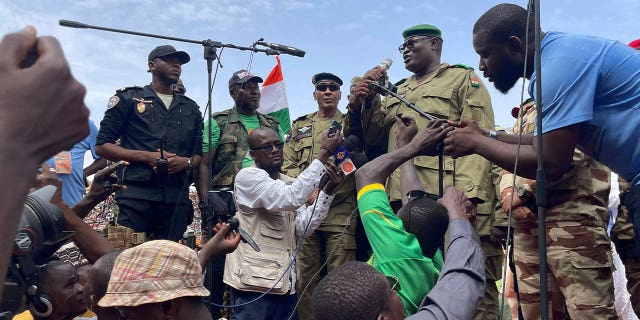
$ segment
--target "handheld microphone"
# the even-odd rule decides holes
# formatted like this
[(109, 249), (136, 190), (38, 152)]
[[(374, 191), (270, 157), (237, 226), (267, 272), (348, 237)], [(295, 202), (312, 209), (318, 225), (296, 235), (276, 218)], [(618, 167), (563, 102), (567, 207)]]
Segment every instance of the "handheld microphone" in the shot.
[(282, 53), (299, 57), (304, 57), (306, 53), (306, 52), (300, 49), (293, 47), (285, 45), (273, 43), (270, 43), (262, 41), (258, 41), (257, 44), (261, 45), (280, 52), (281, 53)]
[(241, 236), (241, 240), (246, 243), (253, 248), (256, 252), (260, 252), (261, 250), (259, 246), (247, 232), (239, 226), (239, 221), (236, 217), (232, 217), (230, 218), (229, 218), (228, 222), (230, 226), (231, 230), (237, 231), (240, 235)]
[[(386, 97), (387, 92), (379, 87), (385, 88), (391, 91), (396, 92), (397, 88), (393, 84), (388, 81), (388, 76), (383, 76), (377, 80), (377, 83), (372, 83), (371, 86), (376, 92)], [(378, 65), (382, 70), (387, 71), (389, 70), (393, 62), (390, 58), (386, 58)]]
[[(336, 163), (339, 165), (347, 161), (350, 153), (357, 148), (360, 144), (360, 140), (356, 135), (351, 135), (345, 139), (342, 143), (340, 147), (335, 151), (334, 155), (336, 158)], [(321, 178), (317, 188), (323, 189), (331, 178), (325, 173)]]

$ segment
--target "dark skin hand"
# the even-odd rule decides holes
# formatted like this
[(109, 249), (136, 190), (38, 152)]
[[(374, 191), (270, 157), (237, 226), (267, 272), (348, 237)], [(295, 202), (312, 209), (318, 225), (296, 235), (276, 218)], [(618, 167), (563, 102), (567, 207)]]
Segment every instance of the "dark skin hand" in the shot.
[[(477, 154), (505, 169), (512, 171), (514, 167), (516, 158), (518, 158), (518, 175), (527, 178), (534, 179), (536, 175), (537, 163), (537, 150), (538, 146), (537, 139), (533, 139), (532, 144), (524, 144), (519, 147), (515, 144), (492, 139), (484, 135), (482, 129), (472, 120), (464, 119), (458, 122), (448, 122), (457, 128), (444, 139), (445, 146), (444, 153), (455, 158), (471, 154)], [(574, 125), (554, 130), (543, 134), (543, 144), (544, 168), (548, 179), (552, 181), (561, 177), (571, 166), (574, 151), (579, 139), (580, 129), (580, 124)], [(504, 136), (499, 134), (499, 139)]]
[(447, 209), (450, 220), (457, 219), (471, 219), (471, 217), (475, 217), (475, 213), (472, 209), (474, 207), (464, 193), (460, 191), (455, 188), (450, 186), (446, 190), (442, 198), (437, 201), (441, 204)]
[(230, 226), (226, 223), (217, 223), (213, 230), (215, 235), (203, 245), (198, 257), (201, 266), (204, 272), (206, 267), (213, 257), (227, 254), (233, 252), (238, 246), (241, 240), (241, 236), (238, 232), (231, 230)]
[(378, 66), (367, 71), (363, 77), (363, 80), (357, 84), (353, 94), (350, 95), (349, 99), (349, 103), (350, 109), (354, 112), (360, 111), (362, 106), (366, 102), (370, 102), (373, 97), (375, 96), (376, 92), (370, 88), (372, 82), (377, 80), (382, 77), (386, 75), (386, 71)]

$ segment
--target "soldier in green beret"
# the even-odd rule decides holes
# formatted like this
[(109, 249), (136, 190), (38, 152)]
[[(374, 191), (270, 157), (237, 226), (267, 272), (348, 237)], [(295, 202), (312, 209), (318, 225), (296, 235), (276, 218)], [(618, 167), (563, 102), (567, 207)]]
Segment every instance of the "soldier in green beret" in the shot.
[[(397, 93), (421, 110), (437, 117), (456, 121), (468, 117), (478, 122), (481, 127), (487, 130), (494, 130), (494, 117), (489, 94), (485, 86), (471, 67), (461, 64), (452, 65), (441, 61), (443, 39), (441, 30), (431, 24), (420, 24), (402, 31), (403, 42), (398, 49), (402, 57), (406, 68), (412, 75), (397, 82)], [(476, 155), (455, 159), (444, 157), (444, 187), (453, 186), (464, 192), (477, 208), (477, 216), (473, 223), (481, 239), (482, 248), (486, 255), (486, 293), (479, 305), (475, 319), (498, 319), (498, 293), (495, 282), (501, 276), (502, 249), (500, 244), (492, 240), (490, 236), (494, 222), (493, 216), (496, 201), (495, 182), (492, 178), (490, 162)], [(375, 92), (369, 88), (370, 83), (386, 75), (386, 71), (378, 66), (366, 72), (356, 90), (356, 94), (348, 106), (347, 122), (350, 126), (354, 124), (361, 124), (362, 134), (367, 145), (374, 146), (381, 141), (386, 144), (387, 152), (396, 149), (396, 129), (395, 116), (401, 114), (414, 118), (421, 130), (426, 128), (429, 121), (402, 103), (399, 99), (388, 96), (382, 101)], [(439, 191), (439, 164), (438, 157), (420, 156), (413, 159), (426, 191), (431, 194), (437, 195)], [(401, 206), (400, 181), (400, 173), (397, 169), (388, 179), (386, 189), (395, 210)]]
[[(316, 274), (326, 259), (328, 272), (347, 261), (355, 260), (356, 247), (355, 242), (355, 222), (352, 213), (356, 207), (355, 180), (353, 175), (348, 175), (336, 189), (335, 196), (327, 216), (316, 230), (305, 238), (297, 259), (300, 277), (297, 283), (297, 291), (300, 296), (300, 302), (298, 308), (300, 320), (309, 320), (313, 319), (311, 311), (311, 297), (317, 284), (321, 278)], [(344, 123), (344, 114), (338, 110), (338, 104), (341, 98), (341, 88), (343, 81), (333, 73), (322, 72), (312, 76), (312, 83), (314, 87), (313, 96), (318, 106), (318, 111), (298, 118), (292, 122), (291, 130), (284, 147), (284, 163), (281, 171), (288, 176), (297, 177), (303, 170), (307, 168), (320, 152), (322, 136), (334, 122), (342, 127)]]

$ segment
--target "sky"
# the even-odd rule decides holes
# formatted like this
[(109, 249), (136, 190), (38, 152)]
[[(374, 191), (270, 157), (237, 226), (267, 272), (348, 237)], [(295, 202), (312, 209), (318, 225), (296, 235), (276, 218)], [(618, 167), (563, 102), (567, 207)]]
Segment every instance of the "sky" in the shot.
[[(169, 44), (190, 54), (192, 61), (183, 66), (182, 78), (187, 88), (187, 96), (196, 101), (204, 113), (207, 100), (207, 74), (202, 45), (88, 29), (59, 27), (58, 20), (72, 20), (91, 25), (164, 35), (200, 41), (206, 39), (247, 47), (262, 37), (268, 42), (284, 44), (306, 50), (304, 58), (280, 55), (292, 120), (300, 116), (317, 110), (317, 105), (313, 99), (311, 77), (318, 72), (331, 72), (344, 79), (343, 94), (339, 108), (345, 112), (350, 79), (377, 65), (385, 58), (396, 60), (388, 73), (393, 82), (411, 75), (404, 67), (397, 48), (402, 42), (401, 32), (408, 27), (424, 23), (436, 25), (442, 30), (444, 42), (442, 61), (451, 64), (464, 63), (477, 69), (478, 59), (471, 42), (473, 25), (479, 16), (500, 1), (438, 0), (407, 1), (303, 0), (216, 0), (200, 1), (106, 0), (75, 0), (71, 1), (37, 0), (14, 1), (0, 0), (0, 34), (16, 31), (27, 25), (35, 25), (40, 35), (52, 35), (59, 39), (75, 77), (87, 87), (85, 101), (91, 112), (91, 119), (99, 126), (110, 96), (119, 88), (150, 83), (151, 76), (147, 72), (147, 55), (155, 46)], [(625, 44), (640, 37), (636, 14), (640, 11), (640, 0), (585, 1), (573, 0), (541, 0), (541, 29), (592, 35), (618, 40)], [(234, 104), (228, 93), (228, 80), (234, 71), (245, 69), (265, 78), (275, 64), (275, 58), (262, 53), (226, 49), (218, 51), (222, 68), (218, 68), (213, 93), (213, 112), (230, 108)], [(517, 85), (508, 95), (502, 95), (478, 73), (488, 86), (497, 124), (510, 127), (514, 121), (509, 111), (520, 102), (521, 85)], [(526, 7), (526, 1), (518, 0), (516, 4)]]

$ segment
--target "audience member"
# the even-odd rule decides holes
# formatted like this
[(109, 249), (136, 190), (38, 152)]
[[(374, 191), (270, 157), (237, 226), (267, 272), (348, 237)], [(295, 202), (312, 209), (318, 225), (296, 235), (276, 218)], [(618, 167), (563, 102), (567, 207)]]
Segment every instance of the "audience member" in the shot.
[[(450, 219), (448, 249), (444, 265), (437, 283), (425, 298), (418, 312), (407, 319), (471, 319), (476, 312), (478, 302), (484, 292), (484, 258), (478, 238), (467, 218), (467, 197), (461, 192), (450, 186), (439, 201), (447, 210)], [(388, 270), (386, 275), (378, 272), (366, 264), (359, 262), (349, 262), (337, 268), (321, 281), (315, 291), (312, 299), (314, 318), (318, 320), (401, 319), (405, 317), (402, 294), (405, 282), (410, 288), (416, 288), (415, 284), (400, 279), (411, 279), (410, 274), (415, 271), (399, 268)], [(365, 220), (377, 215), (387, 218), (392, 217), (392, 209), (382, 184), (390, 173), (401, 164), (417, 155), (432, 155), (436, 153), (439, 142), (451, 128), (443, 128), (444, 120), (437, 120), (429, 123), (426, 129), (414, 137), (409, 144), (379, 157), (367, 164), (356, 173), (356, 180), (358, 191), (358, 206), (366, 226)], [(385, 231), (397, 233), (401, 231), (402, 223), (390, 221)], [(382, 233), (376, 235), (376, 229), (367, 229), (368, 236), (381, 237)], [(391, 258), (394, 246), (389, 246), (386, 252)], [(394, 258), (401, 259), (405, 257), (401, 253)], [(413, 255), (423, 254), (419, 252)]]
[(203, 285), (202, 269), (196, 253), (191, 249), (175, 242), (164, 240), (154, 240), (125, 250), (116, 257), (105, 295), (100, 300), (98, 305), (102, 307), (116, 307), (121, 314), (122, 318), (133, 320), (144, 319), (165, 319), (169, 318), (178, 320), (187, 319), (212, 319), (211, 315), (204, 303), (203, 297), (207, 297), (210, 293)]

